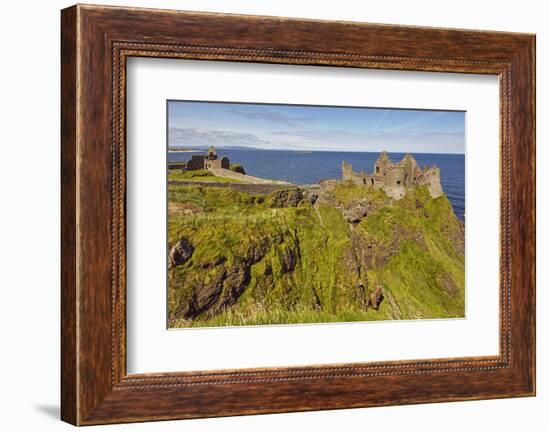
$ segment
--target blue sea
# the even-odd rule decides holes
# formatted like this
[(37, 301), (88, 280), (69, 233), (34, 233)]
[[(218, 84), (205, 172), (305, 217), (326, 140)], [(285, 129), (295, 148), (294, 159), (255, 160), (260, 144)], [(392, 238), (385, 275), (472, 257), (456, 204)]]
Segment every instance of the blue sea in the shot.
[[(380, 153), (358, 152), (343, 152), (321, 151), (307, 152), (283, 150), (239, 149), (230, 149), (218, 148), (218, 157), (228, 156), (231, 163), (237, 163), (243, 166), (247, 174), (265, 178), (283, 180), (298, 184), (315, 184), (323, 178), (341, 178), (341, 161), (352, 163), (354, 171), (364, 170), (368, 172), (372, 172), (374, 164)], [(435, 165), (439, 167), (441, 172), (441, 181), (443, 189), (449, 199), (458, 218), (463, 222), (465, 217), (465, 156), (460, 154), (427, 154), (415, 153), (413, 155), (420, 167)], [(192, 154), (199, 153), (169, 152), (167, 161), (184, 161), (190, 159)], [(396, 163), (403, 158), (405, 153), (389, 153), (390, 159)]]

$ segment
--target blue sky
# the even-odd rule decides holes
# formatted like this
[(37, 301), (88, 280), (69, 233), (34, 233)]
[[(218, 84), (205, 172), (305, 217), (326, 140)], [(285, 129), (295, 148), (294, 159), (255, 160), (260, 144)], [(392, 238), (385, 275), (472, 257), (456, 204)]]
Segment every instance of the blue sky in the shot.
[(465, 113), (456, 111), (440, 111), (333, 107), (204, 102), (168, 101), (169, 146), (200, 147), (214, 145), (218, 147), (239, 146), (260, 148), (320, 151), (354, 151), (377, 152), (384, 150), (391, 152), (432, 153), (465, 153)]

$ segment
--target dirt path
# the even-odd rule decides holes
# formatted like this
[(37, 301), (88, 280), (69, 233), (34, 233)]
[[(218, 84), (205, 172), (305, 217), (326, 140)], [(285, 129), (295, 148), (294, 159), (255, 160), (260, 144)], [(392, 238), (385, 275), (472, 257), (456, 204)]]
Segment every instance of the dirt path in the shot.
[(313, 205), (314, 210), (319, 220), (320, 226), (324, 228), (325, 228), (324, 222), (319, 210), (318, 205), (314, 204), (316, 205)]
[(249, 175), (243, 174), (226, 169), (220, 168), (210, 168), (209, 172), (219, 177), (237, 180), (245, 183), (254, 184), (260, 184), (283, 185), (293, 185), (290, 183), (285, 181), (281, 181), (262, 178), (256, 177)]

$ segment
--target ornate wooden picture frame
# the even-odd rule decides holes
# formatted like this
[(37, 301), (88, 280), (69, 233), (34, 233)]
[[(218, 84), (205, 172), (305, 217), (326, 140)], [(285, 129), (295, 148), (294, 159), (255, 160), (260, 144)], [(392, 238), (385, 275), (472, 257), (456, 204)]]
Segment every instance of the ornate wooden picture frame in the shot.
[[(535, 35), (339, 22), (77, 5), (62, 11), (61, 45), (62, 51), (62, 152), (62, 321), (61, 416), (64, 421), (78, 425), (377, 406), (535, 395)], [(143, 57), (335, 66), (357, 68), (490, 74), (500, 77), (501, 216), (500, 221), (500, 354), (496, 356), (276, 368), (146, 374), (126, 374), (126, 275), (125, 247), (126, 137), (125, 133), (126, 59), (136, 56)]]

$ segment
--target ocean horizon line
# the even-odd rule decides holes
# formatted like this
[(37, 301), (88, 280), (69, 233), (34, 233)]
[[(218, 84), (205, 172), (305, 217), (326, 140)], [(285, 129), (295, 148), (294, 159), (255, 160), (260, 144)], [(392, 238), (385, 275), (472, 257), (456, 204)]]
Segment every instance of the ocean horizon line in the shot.
[[(315, 152), (338, 152), (361, 153), (378, 154), (385, 151), (389, 154), (426, 154), (449, 155), (460, 155), (465, 156), (465, 152), (423, 152), (413, 151), (391, 150), (392, 151), (384, 150), (379, 150), (359, 151), (355, 149), (351, 150), (347, 149), (310, 149), (276, 148), (249, 147), (247, 146), (225, 146), (213, 145), (218, 150), (248, 150), (271, 151), (284, 151), (304, 153)], [(206, 150), (211, 146), (195, 146), (173, 145), (169, 145), (167, 150), (178, 148), (193, 150)]]

